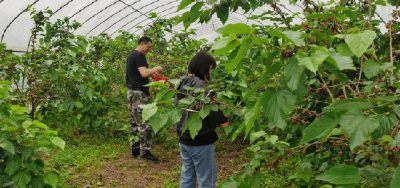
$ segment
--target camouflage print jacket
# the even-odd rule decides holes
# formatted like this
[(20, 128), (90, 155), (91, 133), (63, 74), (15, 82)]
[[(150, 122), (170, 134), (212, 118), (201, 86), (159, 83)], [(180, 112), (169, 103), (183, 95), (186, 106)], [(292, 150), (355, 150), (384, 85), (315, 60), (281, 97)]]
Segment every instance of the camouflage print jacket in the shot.
[[(202, 120), (202, 127), (199, 132), (196, 138), (206, 134), (210, 132), (215, 131), (216, 127), (228, 120), (228, 118), (224, 116), (222, 111), (220, 110), (218, 111), (211, 111), (207, 117)], [(175, 97), (174, 105), (177, 106), (180, 100), (188, 96), (181, 93), (187, 93), (186, 89), (184, 89), (184, 86), (188, 86), (194, 88), (206, 88), (209, 84), (203, 80), (197, 77), (193, 76), (185, 76), (182, 80), (177, 89), (179, 93)], [(189, 109), (184, 108), (182, 111), (182, 118), (178, 123), (174, 125), (174, 129), (178, 134), (182, 138), (187, 139), (191, 139), (189, 130), (187, 130), (182, 134), (183, 127), (187, 122), (190, 117), (195, 113), (202, 109), (197, 109), (193, 108)], [(213, 90), (207, 90), (206, 93), (212, 100), (214, 95)], [(193, 90), (187, 94), (192, 95), (193, 94)]]

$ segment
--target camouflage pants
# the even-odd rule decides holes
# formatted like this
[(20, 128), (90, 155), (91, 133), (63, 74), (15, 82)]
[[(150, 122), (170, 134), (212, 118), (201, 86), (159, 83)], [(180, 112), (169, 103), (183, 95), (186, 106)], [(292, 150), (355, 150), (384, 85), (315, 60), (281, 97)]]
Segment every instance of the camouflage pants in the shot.
[(135, 142), (135, 140), (132, 140), (131, 145), (133, 150), (141, 148), (140, 149), (140, 153), (141, 155), (145, 154), (145, 152), (150, 150), (151, 149), (152, 141), (152, 129), (148, 122), (149, 121), (143, 122), (142, 121), (142, 109), (137, 106), (143, 104), (148, 104), (148, 99), (145, 93), (141, 91), (132, 90), (128, 89), (127, 94), (127, 98), (129, 111), (129, 115), (130, 127), (129, 131), (131, 135), (139, 135), (140, 139), (139, 142)]

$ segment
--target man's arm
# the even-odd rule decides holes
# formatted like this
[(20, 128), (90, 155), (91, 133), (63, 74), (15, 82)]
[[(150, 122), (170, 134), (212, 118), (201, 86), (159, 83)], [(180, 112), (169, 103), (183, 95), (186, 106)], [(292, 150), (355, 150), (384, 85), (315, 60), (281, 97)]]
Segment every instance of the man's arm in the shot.
[(162, 71), (162, 67), (160, 66), (158, 66), (152, 69), (147, 69), (149, 68), (142, 66), (144, 67), (139, 67), (138, 69), (142, 77), (146, 78), (152, 76), (153, 74), (157, 72), (161, 72)]

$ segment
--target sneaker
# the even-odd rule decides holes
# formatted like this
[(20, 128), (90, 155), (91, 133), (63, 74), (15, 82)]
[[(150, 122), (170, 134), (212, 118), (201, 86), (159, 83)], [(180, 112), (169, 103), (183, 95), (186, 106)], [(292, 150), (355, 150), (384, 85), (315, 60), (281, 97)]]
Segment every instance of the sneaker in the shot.
[(132, 152), (131, 157), (134, 158), (138, 157), (140, 154), (140, 149), (134, 149), (136, 150), (132, 150)]
[(155, 163), (159, 162), (159, 159), (152, 155), (150, 151), (147, 151), (145, 154), (140, 156), (141, 161), (142, 160), (146, 160), (151, 162), (155, 162)]

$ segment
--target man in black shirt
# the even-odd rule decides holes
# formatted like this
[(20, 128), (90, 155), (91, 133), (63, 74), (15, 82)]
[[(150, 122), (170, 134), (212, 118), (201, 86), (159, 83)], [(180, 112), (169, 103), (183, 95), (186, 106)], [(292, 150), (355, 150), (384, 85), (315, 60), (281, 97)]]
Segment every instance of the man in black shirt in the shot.
[(140, 135), (140, 139), (138, 140), (133, 139), (131, 143), (132, 149), (132, 157), (136, 157), (140, 155), (140, 159), (155, 162), (159, 161), (156, 157), (152, 155), (150, 151), (152, 142), (152, 129), (148, 122), (142, 122), (142, 109), (137, 106), (143, 104), (148, 104), (149, 88), (144, 86), (149, 83), (148, 77), (152, 76), (154, 73), (162, 71), (162, 67), (158, 66), (149, 70), (145, 56), (151, 49), (152, 40), (148, 37), (142, 37), (139, 41), (136, 49), (131, 52), (127, 59), (126, 70), (126, 84), (128, 88), (127, 94), (127, 98), (129, 105), (129, 111), (130, 129), (129, 131), (131, 135)]

